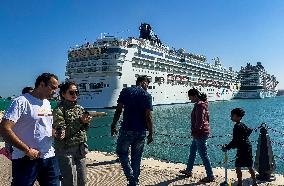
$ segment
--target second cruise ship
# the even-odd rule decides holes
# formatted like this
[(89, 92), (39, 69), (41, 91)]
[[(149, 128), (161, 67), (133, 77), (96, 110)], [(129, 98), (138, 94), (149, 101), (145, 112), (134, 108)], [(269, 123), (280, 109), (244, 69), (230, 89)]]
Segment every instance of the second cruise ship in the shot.
[(73, 48), (68, 51), (68, 59), (66, 67), (66, 75), (69, 81), (75, 81), (79, 86), (80, 95), (79, 100), (80, 104), (86, 108), (108, 108), (116, 106), (118, 97), (121, 90), (126, 87), (135, 86), (136, 78), (141, 75), (147, 75), (151, 81), (148, 92), (152, 95), (154, 105), (170, 104), (185, 103), (189, 102), (187, 93), (190, 88), (194, 87), (207, 94), (209, 101), (220, 101), (232, 99), (238, 92), (240, 88), (240, 83), (238, 79), (238, 73), (234, 71), (231, 67), (227, 69), (223, 67), (218, 57), (214, 58), (212, 63), (207, 62), (206, 56), (186, 52), (184, 49), (171, 49), (162, 43), (158, 36), (154, 32), (149, 24), (143, 23), (139, 26), (140, 34), (139, 38), (130, 37), (126, 39), (119, 39), (113, 36), (104, 36), (98, 39), (93, 43), (88, 42), (79, 47)]
[(277, 86), (279, 82), (277, 81), (275, 76), (273, 75), (268, 74), (261, 62), (256, 62), (258, 63), (254, 66), (249, 63), (244, 67), (241, 67), (241, 69), (239, 73), (239, 78), (241, 82), (241, 86), (239, 91), (235, 98), (238, 99), (261, 99), (265, 98), (274, 97), (278, 94), (278, 90)]

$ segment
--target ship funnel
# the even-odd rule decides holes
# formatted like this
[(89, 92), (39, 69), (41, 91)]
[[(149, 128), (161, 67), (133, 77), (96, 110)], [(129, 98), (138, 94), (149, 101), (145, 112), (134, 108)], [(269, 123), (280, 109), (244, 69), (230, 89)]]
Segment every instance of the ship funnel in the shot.
[(139, 38), (145, 39), (151, 41), (152, 41), (158, 44), (159, 45), (161, 45), (162, 44), (158, 36), (159, 35), (156, 35), (152, 29), (151, 25), (147, 23), (141, 23), (140, 28), (139, 26), (140, 34)]

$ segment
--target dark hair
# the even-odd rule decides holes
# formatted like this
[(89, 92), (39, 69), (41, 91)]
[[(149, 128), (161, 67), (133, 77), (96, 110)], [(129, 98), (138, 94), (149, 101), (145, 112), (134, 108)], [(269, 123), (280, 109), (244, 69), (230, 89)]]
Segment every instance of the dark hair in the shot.
[(39, 83), (44, 82), (45, 86), (47, 86), (50, 81), (52, 77), (56, 79), (57, 81), (58, 79), (59, 78), (55, 75), (51, 73), (45, 73), (41, 74), (41, 75), (37, 77), (35, 84), (35, 88), (36, 88), (41, 84)]
[(75, 85), (77, 88), (77, 84), (74, 82), (66, 82), (59, 85), (59, 87), (60, 91), (59, 89), (59, 94), (62, 100), (64, 100), (64, 98), (62, 94), (67, 92), (67, 90), (71, 87), (69, 86)]
[(138, 86), (141, 82), (146, 81), (149, 83), (150, 83), (150, 82), (149, 78), (145, 75), (141, 76), (138, 76), (136, 82), (136, 86)]
[(197, 89), (193, 88), (188, 91), (188, 96), (195, 96), (202, 101), (206, 101), (207, 99), (207, 95), (204, 93), (199, 92)]
[(241, 108), (236, 108), (231, 111), (231, 115), (237, 115), (237, 116), (242, 118), (243, 117), (245, 116), (245, 111)]
[(22, 89), (22, 94), (29, 93), (29, 92), (34, 90), (33, 89), (32, 87), (26, 87)]

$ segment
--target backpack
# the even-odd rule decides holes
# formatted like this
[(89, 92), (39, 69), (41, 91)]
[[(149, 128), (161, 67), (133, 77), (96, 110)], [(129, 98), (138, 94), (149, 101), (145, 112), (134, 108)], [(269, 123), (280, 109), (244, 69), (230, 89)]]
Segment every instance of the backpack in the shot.
[(252, 129), (248, 127), (243, 123), (242, 124), (244, 131), (244, 133), (245, 137), (249, 137), (251, 134), (253, 130), (254, 129)]

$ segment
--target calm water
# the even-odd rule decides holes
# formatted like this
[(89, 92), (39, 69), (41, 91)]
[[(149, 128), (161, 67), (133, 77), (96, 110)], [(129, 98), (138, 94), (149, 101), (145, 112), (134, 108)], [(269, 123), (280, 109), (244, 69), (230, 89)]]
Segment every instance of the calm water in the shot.
[[(283, 132), (284, 124), (284, 97), (273, 98), (260, 100), (234, 100), (226, 102), (218, 102), (210, 103), (209, 107), (210, 111), (210, 122), (213, 136), (219, 135), (232, 134), (233, 124), (230, 120), (230, 112), (233, 108), (240, 107), (244, 108), (246, 111), (246, 115), (243, 120), (249, 127), (254, 128), (264, 122), (269, 126), (279, 131)], [(153, 116), (154, 119), (155, 131), (159, 133), (182, 136), (190, 136), (190, 114), (194, 104), (185, 104), (183, 105), (170, 105), (154, 107)], [(146, 146), (145, 150), (144, 157), (153, 157), (157, 159), (167, 159), (173, 162), (181, 162), (186, 163), (189, 151), (189, 146), (179, 146), (172, 144), (164, 144), (161, 142), (166, 142), (180, 144), (190, 144), (192, 139), (187, 139), (157, 135), (155, 135), (155, 141), (156, 143)], [(209, 155), (214, 167), (222, 165), (217, 164), (223, 160), (223, 154), (219, 147), (215, 145), (228, 143), (232, 137), (225, 137), (221, 138), (217, 138), (209, 139), (208, 142)], [(116, 142), (116, 138), (108, 137), (101, 137), (103, 138), (89, 139), (90, 149), (109, 152), (114, 152), (115, 148), (114, 143)], [(102, 110), (108, 113), (108, 116), (103, 118), (98, 118), (93, 121), (92, 126), (99, 126), (108, 124), (111, 125), (114, 110)], [(110, 130), (107, 126), (102, 128), (90, 129), (89, 136), (92, 137), (109, 134)], [(271, 140), (276, 141), (280, 143), (284, 143), (284, 136), (270, 131), (269, 132)], [(283, 146), (272, 144), (273, 146), (274, 154), (281, 157), (284, 157)], [(284, 162), (277, 158), (275, 158), (277, 167), (276, 172), (284, 174)], [(253, 133), (250, 138), (253, 141), (257, 140), (259, 132)], [(233, 150), (229, 152), (230, 158), (232, 160), (236, 152)], [(256, 148), (256, 142), (253, 142), (253, 149), (255, 156)], [(197, 157), (196, 164), (201, 163), (198, 155)], [(231, 162), (229, 166), (233, 167), (235, 163)]]

